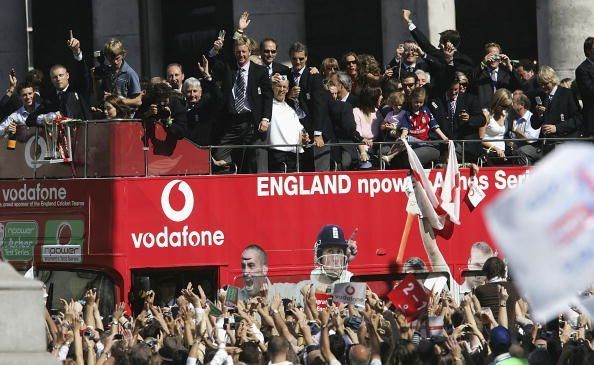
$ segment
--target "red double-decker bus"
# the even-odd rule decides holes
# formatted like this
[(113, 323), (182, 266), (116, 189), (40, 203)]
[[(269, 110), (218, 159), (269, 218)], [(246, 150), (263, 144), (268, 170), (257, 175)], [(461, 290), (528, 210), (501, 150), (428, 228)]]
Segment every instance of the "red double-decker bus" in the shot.
[[(141, 121), (90, 122), (75, 127), (72, 133), (73, 158), (71, 163), (53, 163), (43, 160), (49, 143), (33, 129), (20, 130), (17, 150), (0, 152), (0, 236), (4, 258), (23, 271), (34, 264), (38, 278), (46, 283), (50, 296), (49, 307), (58, 307), (59, 298), (81, 298), (87, 288), (94, 287), (100, 291), (102, 312), (111, 312), (116, 301), (133, 302), (139, 290), (156, 287), (163, 280), (173, 281), (179, 289), (189, 281), (201, 286), (211, 295), (221, 286), (229, 284), (241, 287), (241, 252), (249, 244), (258, 244), (266, 250), (268, 257), (268, 276), (273, 283), (307, 279), (314, 265), (314, 243), (321, 226), (332, 223), (342, 227), (347, 237), (357, 228), (358, 255), (347, 267), (356, 277), (372, 279), (399, 272), (396, 260), (407, 221), (405, 186), (408, 170), (250, 175), (209, 175), (209, 149), (200, 148), (185, 140), (169, 141), (159, 125), (149, 131)], [(462, 204), (460, 225), (436, 238), (448, 267), (432, 267), (421, 241), (417, 224), (412, 221), (403, 258), (420, 257), (432, 270), (451, 273), (450, 280), (461, 281), (468, 266), (470, 247), (481, 240), (491, 245), (480, 210), (501, 191), (517, 187), (530, 173), (525, 167), (481, 168), (476, 181), (487, 197), (474, 209), (468, 202), (469, 169), (461, 169)], [(444, 176), (443, 171), (433, 170), (429, 177), (438, 187)]]

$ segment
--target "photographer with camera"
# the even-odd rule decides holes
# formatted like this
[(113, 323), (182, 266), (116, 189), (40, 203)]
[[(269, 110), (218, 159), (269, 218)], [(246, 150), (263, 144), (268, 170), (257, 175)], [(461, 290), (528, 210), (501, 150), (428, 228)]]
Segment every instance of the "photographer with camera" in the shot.
[(125, 104), (131, 107), (138, 107), (142, 104), (140, 80), (135, 70), (131, 68), (125, 60), (127, 53), (122, 42), (117, 39), (113, 38), (104, 44), (103, 51), (96, 51), (95, 56), (98, 66), (95, 67), (93, 74), (95, 79), (100, 85), (99, 98), (104, 98), (110, 95), (114, 95), (122, 99)]
[(144, 100), (139, 112), (145, 122), (157, 122), (161, 123), (167, 132), (169, 138), (170, 135), (180, 140), (186, 133), (187, 125), (187, 111), (180, 99), (172, 96), (173, 90), (168, 84), (162, 83), (153, 84), (148, 93), (148, 97)]
[(496, 90), (503, 88), (513, 91), (522, 88), (522, 81), (520, 76), (517, 72), (513, 70), (510, 58), (506, 55), (501, 53), (501, 45), (491, 42), (486, 44), (484, 48), (486, 54), (480, 65), (474, 70), (473, 74), (474, 94), (478, 97), (481, 108), (488, 108), (491, 100)]

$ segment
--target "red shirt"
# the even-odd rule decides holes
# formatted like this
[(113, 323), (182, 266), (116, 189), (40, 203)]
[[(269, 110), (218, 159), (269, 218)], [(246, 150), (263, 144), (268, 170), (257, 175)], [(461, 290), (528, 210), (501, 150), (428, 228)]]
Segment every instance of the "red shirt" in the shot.
[(425, 106), (423, 106), (418, 113), (407, 111), (401, 128), (408, 130), (409, 135), (413, 136), (418, 139), (423, 140), (429, 140), (429, 130), (439, 128), (439, 126), (436, 121), (429, 109)]

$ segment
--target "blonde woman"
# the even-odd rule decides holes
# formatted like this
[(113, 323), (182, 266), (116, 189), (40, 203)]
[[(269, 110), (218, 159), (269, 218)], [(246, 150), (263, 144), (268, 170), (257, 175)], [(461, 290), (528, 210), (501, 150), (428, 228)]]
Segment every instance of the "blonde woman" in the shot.
[(479, 135), (486, 153), (487, 157), (495, 157), (505, 160), (510, 154), (508, 150), (506, 154), (506, 144), (504, 140), (507, 130), (507, 124), (508, 110), (512, 107), (513, 103), (512, 93), (506, 89), (498, 89), (492, 97), (489, 110), (483, 110), (485, 120), (485, 124), (479, 128)]

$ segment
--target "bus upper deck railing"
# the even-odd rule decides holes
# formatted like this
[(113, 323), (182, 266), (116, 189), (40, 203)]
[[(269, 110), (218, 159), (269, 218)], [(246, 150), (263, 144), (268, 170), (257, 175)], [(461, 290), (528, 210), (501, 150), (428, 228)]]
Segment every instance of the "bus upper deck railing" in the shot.
[[(96, 178), (121, 177), (208, 175), (213, 173), (213, 153), (217, 148), (246, 149), (277, 147), (292, 147), (296, 150), (312, 148), (313, 144), (301, 145), (245, 145), (199, 146), (187, 139), (178, 140), (168, 135), (165, 129), (158, 123), (146, 123), (138, 119), (93, 120), (69, 124), (70, 156), (63, 163), (63, 159), (49, 158), (48, 150), (55, 141), (48, 141), (48, 136), (44, 128), (34, 128), (19, 126), (17, 133), (17, 148), (12, 151), (3, 150), (0, 154), (0, 179)], [(569, 140), (592, 141), (590, 138), (505, 139), (499, 141), (527, 143), (539, 141), (543, 144), (551, 144)], [(462, 147), (460, 163), (477, 162), (467, 159), (464, 151), (469, 144), (481, 144), (481, 139), (455, 141)], [(386, 152), (387, 148), (399, 141), (374, 142), (378, 161)], [(330, 147), (349, 146), (357, 146), (361, 143), (330, 143)], [(300, 159), (296, 153), (296, 172), (300, 171)], [(443, 141), (425, 141), (426, 144), (441, 145)]]

